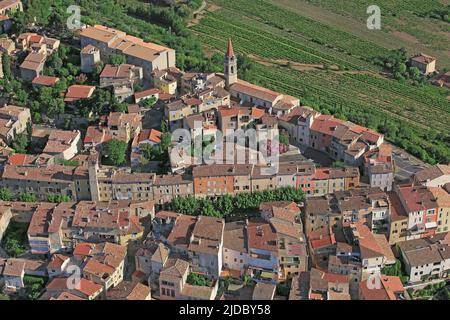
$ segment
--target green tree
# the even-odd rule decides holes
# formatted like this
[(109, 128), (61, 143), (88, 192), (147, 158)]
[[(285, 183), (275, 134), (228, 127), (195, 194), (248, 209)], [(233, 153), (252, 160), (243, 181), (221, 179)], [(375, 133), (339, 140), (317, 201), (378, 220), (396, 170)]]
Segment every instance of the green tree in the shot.
[(106, 156), (112, 165), (119, 166), (123, 165), (126, 163), (126, 159), (128, 144), (120, 140), (112, 139), (105, 144), (105, 150), (104, 148), (105, 156)]
[(126, 62), (126, 57), (124, 55), (120, 54), (112, 54), (109, 58), (109, 63), (113, 65), (118, 65), (125, 64)]
[(21, 193), (18, 198), (19, 201), (26, 202), (36, 202), (36, 198), (35, 194), (31, 193)]
[(13, 148), (16, 153), (27, 153), (27, 149), (29, 145), (29, 141), (27, 135), (28, 134), (22, 133), (20, 134), (18, 134), (11, 144), (12, 150)]
[(12, 75), (11, 68), (10, 58), (8, 54), (4, 52), (2, 55), (2, 61), (3, 73), (4, 77), (6, 80), (10, 80), (12, 79)]
[(69, 196), (60, 194), (55, 194), (51, 193), (47, 195), (47, 201), (50, 202), (54, 203), (69, 202), (72, 200)]
[(12, 198), (12, 193), (10, 189), (8, 188), (0, 188), (0, 200), (5, 201), (10, 201)]

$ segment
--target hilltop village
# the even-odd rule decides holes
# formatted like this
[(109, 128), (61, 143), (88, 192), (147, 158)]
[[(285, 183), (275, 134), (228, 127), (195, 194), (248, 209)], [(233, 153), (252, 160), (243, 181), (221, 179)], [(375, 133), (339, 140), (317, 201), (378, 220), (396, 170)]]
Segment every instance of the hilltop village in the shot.
[[(46, 94), (64, 106), (64, 113), (33, 122), (41, 116), (30, 108), (3, 103), (0, 110), (0, 294), (7, 297), (48, 300), (171, 300), (405, 300), (418, 298), (427, 290), (441, 290), (450, 270), (450, 166), (446, 164), (427, 166), (399, 180), (394, 147), (385, 141), (383, 135), (371, 129), (321, 113), (301, 104), (300, 99), (246, 82), (238, 77), (238, 59), (231, 38), (224, 50), (224, 70), (220, 73), (187, 72), (176, 68), (176, 51), (103, 25), (83, 26), (79, 33), (79, 73), (68, 81), (47, 72), (64, 45), (61, 40), (37, 33), (22, 33), (13, 38), (0, 38), (1, 61), (12, 61), (0, 74), (6, 81), (19, 78), (41, 97)], [(226, 139), (226, 133), (240, 129), (263, 133), (276, 132), (275, 136), (263, 142), (226, 145), (236, 155), (243, 155), (244, 163), (228, 163), (216, 145)], [(193, 148), (199, 138), (201, 150), (210, 148), (213, 164), (194, 160)], [(8, 10), (22, 10), (21, 1), (0, 1), (1, 21), (7, 21)], [(192, 145), (184, 149), (177, 148), (186, 140), (176, 134), (182, 129), (189, 133)], [(78, 285), (71, 285), (73, 270), (81, 270)], [(427, 63), (432, 60), (415, 57), (413, 61)], [(107, 91), (110, 99), (101, 99)]]

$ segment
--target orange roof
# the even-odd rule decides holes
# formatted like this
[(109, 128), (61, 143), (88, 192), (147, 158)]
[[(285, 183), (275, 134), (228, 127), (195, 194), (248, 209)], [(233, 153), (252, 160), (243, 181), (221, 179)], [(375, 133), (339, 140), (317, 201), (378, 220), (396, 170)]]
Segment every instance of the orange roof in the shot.
[(18, 165), (23, 165), (27, 156), (26, 154), (22, 154), (18, 153), (10, 156), (8, 160), (9, 164), (17, 166)]
[(155, 88), (152, 88), (150, 89), (135, 93), (135, 99), (139, 99), (150, 96), (160, 93), (159, 89)]
[(91, 243), (81, 243), (77, 244), (73, 252), (73, 255), (76, 256), (85, 256), (89, 255), (92, 250), (94, 245)]
[(45, 76), (37, 76), (32, 80), (32, 84), (37, 85), (50, 86), (54, 86), (59, 80), (59, 78), (57, 77)]
[(319, 180), (328, 179), (330, 174), (330, 170), (327, 168), (317, 168), (315, 174), (314, 178), (315, 180)]
[(91, 97), (96, 87), (95, 86), (81, 85), (73, 85), (69, 87), (65, 96), (65, 102), (71, 102), (76, 101), (82, 99), (86, 99)]
[(43, 39), (43, 37), (39, 35), (35, 34), (33, 35), (31, 35), (29, 39), (29, 42), (38, 43), (40, 43)]
[[(81, 278), (79, 283), (80, 287), (80, 288), (76, 290), (84, 294), (89, 297), (93, 295), (97, 292), (103, 289), (103, 286), (87, 279), (83, 278)], [(68, 278), (55, 278), (46, 286), (47, 290), (64, 290), (68, 289)]]
[(258, 119), (262, 117), (263, 115), (264, 117), (265, 111), (265, 110), (254, 107), (252, 109), (252, 118)]

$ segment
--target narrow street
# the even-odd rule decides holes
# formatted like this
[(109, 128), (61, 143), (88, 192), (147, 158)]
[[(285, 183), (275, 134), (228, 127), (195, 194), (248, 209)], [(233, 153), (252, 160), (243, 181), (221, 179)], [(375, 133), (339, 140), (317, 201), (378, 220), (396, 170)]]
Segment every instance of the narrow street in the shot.
[(8, 258), (8, 255), (4, 249), (0, 246), (0, 258)]

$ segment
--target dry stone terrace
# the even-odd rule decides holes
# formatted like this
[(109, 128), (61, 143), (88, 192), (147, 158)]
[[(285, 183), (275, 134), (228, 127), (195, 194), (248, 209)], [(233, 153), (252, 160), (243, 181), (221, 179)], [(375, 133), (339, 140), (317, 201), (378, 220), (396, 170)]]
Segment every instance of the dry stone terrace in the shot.
[[(449, 271), (450, 184), (449, 165), (440, 164), (421, 170), (400, 184), (394, 181), (396, 167), (392, 146), (385, 142), (383, 134), (302, 105), (300, 99), (253, 84), (238, 78), (238, 58), (231, 38), (225, 49), (223, 72), (195, 72), (180, 70), (175, 66), (176, 50), (143, 40), (107, 26), (84, 26), (79, 35), (80, 73), (60, 94), (71, 122), (86, 124), (74, 130), (62, 129), (51, 118), (46, 126), (33, 124), (29, 108), (7, 105), (0, 108), (0, 199), (0, 237), (6, 256), (0, 258), (0, 284), (8, 294), (23, 297), (29, 291), (28, 276), (48, 278), (38, 298), (44, 300), (172, 300), (176, 299), (221, 300), (251, 299), (274, 300), (402, 300), (411, 298), (405, 287), (431, 280), (445, 280)], [(59, 40), (37, 34), (25, 33), (13, 39), (14, 49), (3, 50), (12, 56), (26, 52), (26, 58), (20, 65), (20, 77), (39, 90), (54, 90), (63, 79), (45, 75), (46, 61), (59, 49)], [(254, 145), (232, 143), (231, 148), (247, 161), (255, 154), (281, 155), (275, 172), (266, 173), (276, 164), (265, 158), (265, 162), (225, 164), (216, 144), (220, 133), (238, 129), (275, 133), (280, 136)], [(214, 163), (178, 161), (173, 152), (184, 142), (174, 134), (185, 129), (193, 144), (198, 138), (215, 137), (201, 146), (213, 150)], [(16, 257), (11, 245), (14, 235), (10, 227), (19, 221), (27, 223), (25, 256)], [(103, 93), (108, 89), (116, 109), (98, 110), (89, 108)], [(332, 166), (323, 166), (307, 158), (303, 152), (307, 147), (332, 159)], [(73, 288), (68, 282), (74, 270), (80, 271), (80, 288)], [(159, 113), (162, 124), (146, 119), (150, 113)], [(414, 61), (429, 64), (427, 56), (419, 56)], [(6, 8), (21, 1), (0, 1)], [(382, 284), (374, 289), (369, 285), (374, 278)], [(124, 57), (123, 63), (110, 63), (118, 55)], [(287, 155), (293, 154), (301, 156), (299, 161)], [(27, 145), (20, 150), (20, 139)], [(2, 48), (12, 44), (1, 41)], [(32, 148), (40, 143), (43, 150)], [(113, 149), (114, 143), (124, 148)]]

